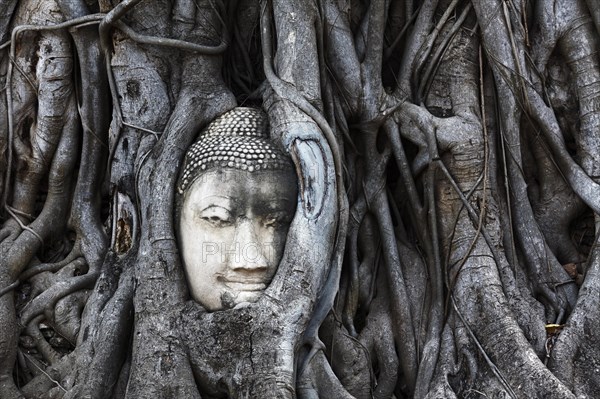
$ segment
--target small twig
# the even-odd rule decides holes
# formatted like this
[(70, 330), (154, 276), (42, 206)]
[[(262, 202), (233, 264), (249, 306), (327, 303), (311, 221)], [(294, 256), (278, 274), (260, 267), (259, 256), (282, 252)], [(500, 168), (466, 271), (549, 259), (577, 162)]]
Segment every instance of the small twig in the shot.
[(157, 132), (152, 130), (124, 122), (123, 121), (123, 126), (128, 127), (133, 129), (142, 131), (153, 135), (158, 142), (159, 139), (159, 135), (161, 134)]
[(21, 211), (13, 207), (7, 206), (9, 208), (16, 214), (24, 217), (31, 221), (35, 219), (36, 218), (32, 215)]
[(6, 210), (14, 219), (17, 222), (21, 229), (29, 232), (35, 236), (40, 242), (43, 248), (44, 244), (44, 241), (42, 237), (35, 231), (31, 228), (23, 223), (18, 216), (9, 205), (5, 205)]
[(466, 329), (470, 336), (492, 371), (494, 373), (506, 390), (507, 392), (512, 398), (517, 399), (518, 397), (511, 387), (506, 379), (498, 368), (489, 357), (481, 344), (459, 310), (457, 305), (453, 293), (451, 299), (453, 307)]
[[(417, 55), (417, 62), (416, 67), (413, 72), (413, 78), (418, 76), (426, 60), (429, 56), (434, 47), (434, 43), (441, 31), (441, 30), (452, 14), (457, 6), (459, 0), (453, 0), (447, 7), (444, 13), (436, 25), (433, 31), (429, 35), (426, 41), (422, 43), (422, 45), (419, 50), (421, 53)], [(420, 98), (417, 98), (417, 102), (420, 102)]]
[[(462, 210), (466, 208), (466, 203), (463, 201), (461, 207), (457, 213), (453, 225), (452, 232), (448, 240), (449, 246), (444, 266), (445, 266), (445, 281), (449, 294), (453, 289), (454, 283), (450, 283), (447, 271), (450, 264), (450, 259), (453, 249), (454, 236), (457, 230), (458, 224)], [(466, 194), (463, 194), (464, 198), (468, 201), (477, 189), (483, 180), (485, 174), (481, 173), (477, 180)], [(473, 250), (474, 240), (464, 256), (457, 272), (457, 276), (471, 251)], [(448, 173), (444, 173), (450, 184), (454, 187), (458, 187), (458, 185), (452, 176)], [(440, 168), (442, 171), (446, 170), (445, 164), (440, 160), (441, 165)], [(475, 224), (475, 218), (471, 216), (472, 223)], [(481, 219), (481, 215), (478, 215), (479, 219)]]
[(389, 47), (385, 48), (384, 53), (384, 61), (387, 61), (391, 56), (394, 50), (406, 33), (417, 17), (422, 5), (419, 5), (417, 9), (413, 13), (410, 18), (402, 29), (398, 34), (392, 43)]
[[(442, 161), (438, 159), (438, 166), (447, 178), (451, 185), (454, 190), (458, 195), (473, 222), (474, 223), (479, 220), (479, 215), (477, 212), (469, 202), (468, 199), (462, 191)], [(485, 226), (482, 226), (481, 232), (487, 243), (491, 251), (493, 256), (497, 263), (501, 262), (493, 242)]]
[[(11, 64), (15, 68), (16, 68), (18, 72), (20, 72), (23, 77), (29, 84), (34, 91), (35, 91), (36, 95), (39, 93), (38, 88), (34, 83), (31, 78), (21, 67), (16, 61), (13, 57), (9, 57)], [(8, 84), (7, 82), (6, 88), (8, 88)]]
[(222, 53), (228, 48), (228, 42), (222, 41), (218, 46), (206, 46), (182, 40), (155, 36), (143, 35), (138, 33), (121, 21), (118, 21), (113, 24), (117, 28), (126, 36), (137, 43), (160, 46), (173, 48), (205, 55), (217, 55)]
[(421, 84), (418, 91), (420, 98), (425, 98), (425, 93), (429, 91), (429, 88), (433, 80), (434, 70), (438, 69), (441, 60), (448, 48), (449, 43), (453, 40), (456, 34), (462, 26), (472, 8), (472, 4), (470, 2), (465, 8), (458, 19), (455, 22), (450, 31), (445, 34), (442, 42), (438, 47), (421, 79)]
[(528, 98), (528, 94), (526, 88), (526, 83), (525, 85), (526, 80), (524, 76), (523, 67), (520, 59), (519, 58), (519, 53), (515, 41), (512, 24), (509, 14), (508, 6), (506, 2), (503, 2), (503, 12), (510, 42), (516, 68), (517, 75), (519, 78), (523, 97), (526, 104), (530, 102)]
[(0, 290), (0, 298), (7, 293), (18, 287), (20, 285), (20, 281), (18, 280), (17, 280), (5, 288)]
[(52, 378), (47, 372), (37, 365), (33, 358), (29, 355), (23, 352), (23, 355), (28, 358), (30, 362), (54, 384), (66, 393), (67, 393), (67, 390), (57, 381)]

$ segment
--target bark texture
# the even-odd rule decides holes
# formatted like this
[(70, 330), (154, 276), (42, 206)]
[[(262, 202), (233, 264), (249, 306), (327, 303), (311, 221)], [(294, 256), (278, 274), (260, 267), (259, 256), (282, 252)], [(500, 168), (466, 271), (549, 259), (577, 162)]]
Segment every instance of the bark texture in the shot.
[[(442, 398), (465, 397), (556, 398), (600, 397), (600, 255), (597, 241), (600, 212), (600, 6), (591, 0), (321, 0), (309, 2), (298, 0), (4, 0), (0, 6), (0, 308), (0, 398)], [(211, 313), (190, 298), (175, 235), (175, 186), (184, 153), (206, 125), (235, 106), (260, 107), (268, 114), (271, 139), (292, 157), (298, 177), (298, 204), (277, 274), (260, 300)]]

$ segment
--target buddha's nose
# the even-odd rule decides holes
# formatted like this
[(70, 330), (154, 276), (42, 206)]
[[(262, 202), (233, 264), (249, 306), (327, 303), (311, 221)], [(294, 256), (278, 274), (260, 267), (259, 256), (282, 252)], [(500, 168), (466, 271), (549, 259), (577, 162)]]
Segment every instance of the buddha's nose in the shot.
[(265, 237), (262, 237), (258, 229), (251, 220), (247, 219), (240, 222), (236, 229), (233, 245), (235, 249), (235, 253), (229, 253), (228, 262), (231, 269), (240, 271), (257, 271), (266, 270), (269, 265), (267, 254), (268, 249), (265, 241)]

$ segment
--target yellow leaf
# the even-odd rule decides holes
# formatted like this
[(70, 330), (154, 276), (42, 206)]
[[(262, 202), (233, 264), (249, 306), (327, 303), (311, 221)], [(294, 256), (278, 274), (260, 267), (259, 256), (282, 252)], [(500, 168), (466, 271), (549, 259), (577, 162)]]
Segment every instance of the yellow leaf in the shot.
[(556, 333), (560, 331), (564, 326), (564, 324), (546, 324), (545, 326), (547, 334), (551, 335)]

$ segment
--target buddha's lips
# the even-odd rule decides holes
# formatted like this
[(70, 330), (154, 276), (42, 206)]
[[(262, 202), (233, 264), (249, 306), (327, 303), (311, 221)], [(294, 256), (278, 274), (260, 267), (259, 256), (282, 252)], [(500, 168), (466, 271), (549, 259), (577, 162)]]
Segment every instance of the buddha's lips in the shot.
[(267, 283), (255, 282), (247, 282), (237, 281), (223, 280), (224, 285), (231, 289), (235, 291), (264, 291), (267, 287)]

